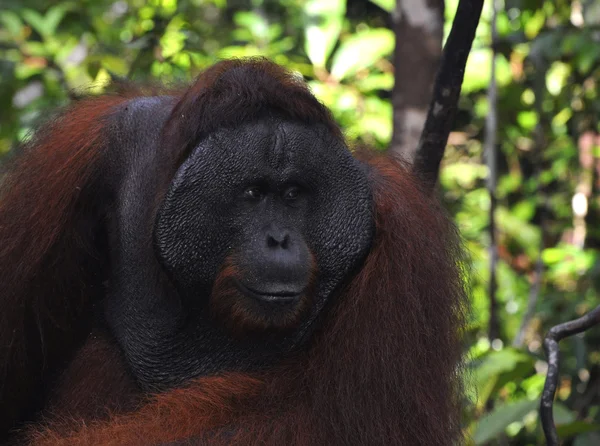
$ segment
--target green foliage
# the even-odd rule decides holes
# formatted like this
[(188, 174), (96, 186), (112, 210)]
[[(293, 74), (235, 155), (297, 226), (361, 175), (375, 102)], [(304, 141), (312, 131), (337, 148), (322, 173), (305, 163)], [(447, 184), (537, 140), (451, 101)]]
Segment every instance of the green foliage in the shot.
[(393, 85), (393, 69), (388, 60), (394, 45), (393, 35), (378, 18), (354, 20), (348, 17), (344, 0), (326, 2), (294, 0), (270, 1), (258, 0), (243, 2), (233, 7), (221, 1), (175, 0), (130, 1), (90, 0), (79, 2), (25, 2), (0, 10), (0, 97), (7, 106), (1, 111), (0, 152), (9, 151), (15, 141), (22, 140), (47, 109), (66, 103), (70, 95), (99, 92), (114, 78), (123, 77), (140, 81), (150, 81), (155, 78), (165, 82), (185, 81), (220, 58), (266, 56), (301, 73), (310, 79), (319, 98), (332, 108), (336, 117), (353, 138), (383, 148), (391, 136), (391, 107), (382, 97), (388, 95)]
[[(498, 33), (496, 71), (498, 90), (498, 181), (495, 189), (498, 261), (496, 269), (500, 339), (488, 339), (489, 295), (490, 196), (484, 185), (489, 173), (483, 159), (484, 120), (491, 111), (486, 94), (492, 67), (490, 5), (488, 1), (467, 67), (458, 119), (452, 132), (440, 180), (442, 196), (462, 233), (473, 264), (471, 283), (473, 316), (467, 333), (470, 343), (468, 390), (473, 403), (467, 410), (465, 428), (472, 444), (538, 445), (543, 441), (537, 409), (545, 378), (546, 360), (541, 347), (544, 334), (551, 326), (579, 316), (598, 304), (600, 228), (599, 220), (600, 156), (598, 84), (600, 80), (600, 52), (598, 48), (600, 9), (597, 1), (506, 0), (497, 20)], [(331, 109), (351, 141), (384, 149), (392, 133), (390, 96), (394, 81), (391, 57), (395, 42), (390, 27), (395, 1), (295, 0), (117, 0), (5, 0), (0, 9), (0, 154), (10, 152), (52, 108), (66, 104), (73, 95), (99, 93), (113, 78), (168, 82), (185, 81), (220, 58), (264, 55), (304, 75), (317, 96)], [(600, 382), (599, 329), (561, 343), (562, 364), (555, 416), (560, 436), (579, 446), (600, 444), (600, 414), (597, 389)], [(510, 348), (520, 331), (532, 296), (538, 298), (522, 332), (522, 343)], [(448, 33), (457, 0), (447, 0), (445, 29)], [(544, 267), (540, 280), (535, 269), (539, 257)], [(572, 203), (587, 213), (576, 215)]]
[(527, 415), (535, 410), (537, 405), (536, 401), (532, 401), (527, 399), (523, 399), (495, 408), (494, 410), (482, 417), (473, 436), (473, 441), (477, 444), (485, 444), (496, 438), (503, 433), (506, 428), (512, 424), (520, 421)]

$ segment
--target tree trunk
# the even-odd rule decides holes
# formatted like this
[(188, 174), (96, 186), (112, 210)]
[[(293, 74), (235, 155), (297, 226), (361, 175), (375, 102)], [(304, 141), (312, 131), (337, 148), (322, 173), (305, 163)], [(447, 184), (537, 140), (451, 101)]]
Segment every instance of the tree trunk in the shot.
[(396, 37), (396, 44), (394, 56), (395, 76), (395, 84), (392, 95), (393, 113), (393, 133), (390, 151), (410, 162), (414, 160), (416, 150), (425, 121), (432, 94), (432, 90), (442, 51), (444, 16), (444, 0), (397, 0), (397, 6), (394, 15), (394, 30)]

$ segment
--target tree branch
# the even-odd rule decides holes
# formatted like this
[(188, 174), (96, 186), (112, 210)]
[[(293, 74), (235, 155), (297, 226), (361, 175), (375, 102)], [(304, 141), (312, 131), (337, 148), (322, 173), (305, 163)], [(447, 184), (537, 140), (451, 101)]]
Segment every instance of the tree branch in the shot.
[(498, 304), (496, 295), (497, 287), (497, 274), (498, 255), (496, 221), (496, 207), (497, 199), (496, 195), (497, 173), (497, 132), (498, 124), (496, 66), (497, 50), (496, 52), (497, 32), (496, 26), (497, 6), (496, 0), (492, 0), (491, 33), (491, 47), (492, 51), (491, 74), (488, 90), (488, 112), (486, 116), (485, 150), (486, 163), (488, 167), (487, 189), (490, 198), (489, 223), (490, 244), (489, 249), (489, 282), (488, 286), (489, 306), (488, 338), (492, 341), (500, 336), (500, 326), (498, 312)]
[(548, 369), (540, 406), (540, 416), (544, 433), (548, 446), (558, 446), (559, 442), (553, 417), (553, 404), (559, 378), (559, 364), (560, 356), (558, 343), (562, 339), (584, 331), (600, 323), (600, 305), (593, 310), (578, 319), (563, 323), (555, 326), (550, 329), (544, 340), (544, 348), (548, 361)]
[(455, 117), (467, 60), (482, 10), (483, 0), (460, 0), (450, 34), (445, 45), (441, 63), (434, 87), (433, 97), (430, 104), (424, 128), (418, 146), (413, 169), (417, 175), (421, 177), (428, 186), (432, 188), (436, 185), (441, 160), (443, 156), (448, 137)]

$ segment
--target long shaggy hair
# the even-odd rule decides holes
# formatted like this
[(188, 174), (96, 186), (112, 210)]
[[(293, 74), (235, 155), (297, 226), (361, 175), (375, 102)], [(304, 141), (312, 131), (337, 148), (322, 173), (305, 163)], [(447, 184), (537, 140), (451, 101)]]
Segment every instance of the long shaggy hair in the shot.
[(113, 417), (108, 421), (89, 424), (75, 423), (32, 430), (29, 439), (37, 446), (113, 444), (118, 445), (164, 444), (259, 445), (449, 445), (460, 443), (461, 355), (462, 348), (460, 327), (464, 326), (466, 305), (460, 244), (454, 227), (436, 200), (422, 190), (405, 167), (390, 158), (363, 156), (371, 167), (376, 207), (376, 239), (362, 269), (339, 297), (308, 351), (267, 372), (253, 375), (230, 374), (197, 379), (186, 387), (154, 396), (136, 412)]

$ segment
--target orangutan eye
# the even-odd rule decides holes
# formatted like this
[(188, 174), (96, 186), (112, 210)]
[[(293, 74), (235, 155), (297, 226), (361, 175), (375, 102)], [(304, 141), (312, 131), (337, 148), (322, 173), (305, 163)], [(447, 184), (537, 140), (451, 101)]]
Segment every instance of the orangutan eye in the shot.
[(247, 188), (244, 192), (244, 196), (253, 200), (259, 200), (262, 198), (263, 194), (262, 190), (257, 186), (252, 186)]
[(292, 187), (285, 191), (284, 198), (287, 201), (293, 201), (297, 199), (299, 197), (300, 193), (300, 189), (297, 187)]

